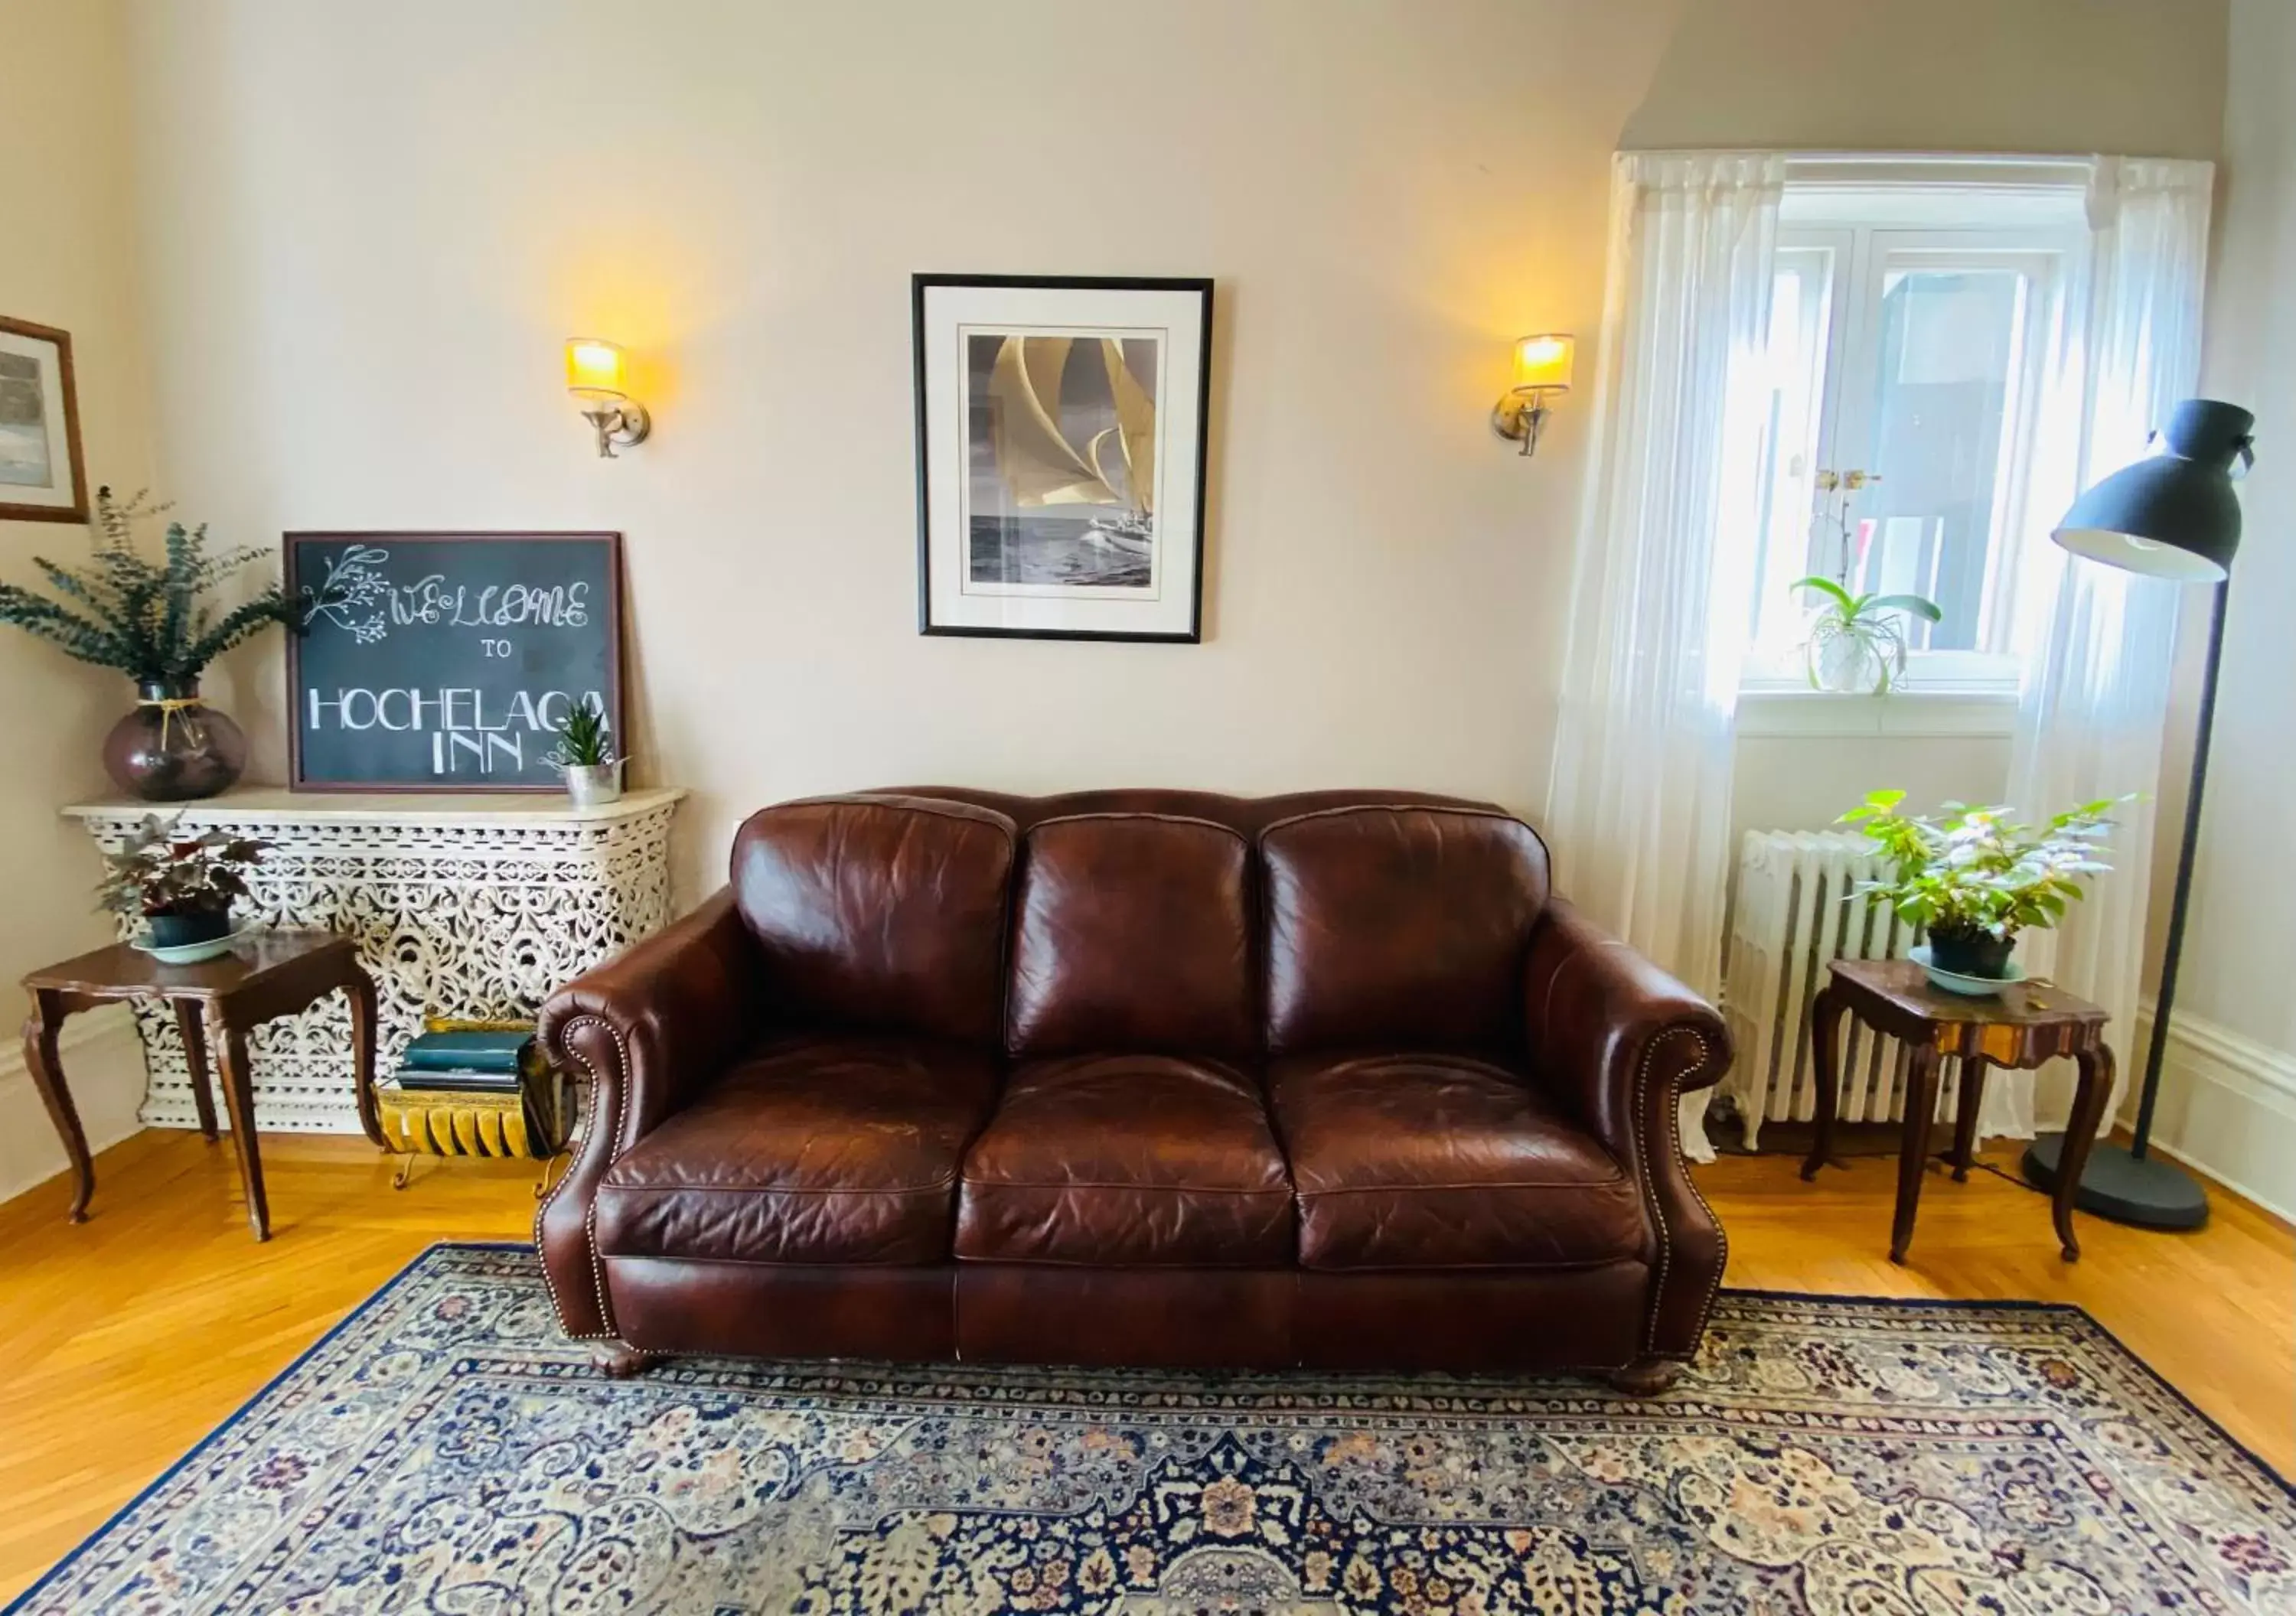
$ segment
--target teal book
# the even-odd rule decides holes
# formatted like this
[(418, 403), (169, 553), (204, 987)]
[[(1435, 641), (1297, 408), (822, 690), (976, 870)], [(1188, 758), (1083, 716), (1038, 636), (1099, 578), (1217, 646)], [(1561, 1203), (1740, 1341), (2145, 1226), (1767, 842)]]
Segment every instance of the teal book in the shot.
[(397, 1088), (407, 1090), (435, 1090), (511, 1093), (519, 1091), (524, 1080), (519, 1073), (473, 1069), (423, 1068), (402, 1067), (392, 1081)]
[(523, 1031), (459, 1031), (426, 1032), (411, 1041), (402, 1056), (402, 1066), (408, 1071), (494, 1072), (514, 1075), (522, 1068), (533, 1035)]

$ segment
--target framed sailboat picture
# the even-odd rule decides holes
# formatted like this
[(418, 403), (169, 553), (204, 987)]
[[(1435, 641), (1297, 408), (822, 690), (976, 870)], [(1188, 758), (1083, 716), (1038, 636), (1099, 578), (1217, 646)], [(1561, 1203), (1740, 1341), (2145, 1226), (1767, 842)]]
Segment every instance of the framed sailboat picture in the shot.
[(920, 629), (924, 634), (1199, 641), (1212, 282), (1202, 279), (1103, 279), (918, 274), (913, 279), (920, 513)]

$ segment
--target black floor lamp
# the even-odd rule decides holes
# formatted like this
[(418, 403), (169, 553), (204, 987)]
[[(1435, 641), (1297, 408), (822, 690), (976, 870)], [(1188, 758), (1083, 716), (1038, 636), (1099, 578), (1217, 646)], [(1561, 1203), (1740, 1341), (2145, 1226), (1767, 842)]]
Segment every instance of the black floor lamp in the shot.
[[(2213, 586), (2214, 596), (2181, 845), (2138, 1113), (2131, 1147), (2098, 1142), (2084, 1171), (2076, 1202), (2081, 1209), (2118, 1221), (2157, 1228), (2198, 1228), (2208, 1217), (2207, 1196), (2194, 1177), (2148, 1153), (2186, 921), (2222, 649), (2229, 570), (2242, 533), (2241, 510), (2232, 486), (2234, 461), (2252, 465), (2251, 412), (2224, 402), (2194, 398), (2177, 405), (2166, 432), (2167, 452), (2116, 471), (2079, 497), (2052, 536), (2072, 553), (2140, 574)], [(2054, 1187), (2064, 1136), (2050, 1133), (2036, 1139), (2022, 1158), (2026, 1178), (2044, 1188)]]

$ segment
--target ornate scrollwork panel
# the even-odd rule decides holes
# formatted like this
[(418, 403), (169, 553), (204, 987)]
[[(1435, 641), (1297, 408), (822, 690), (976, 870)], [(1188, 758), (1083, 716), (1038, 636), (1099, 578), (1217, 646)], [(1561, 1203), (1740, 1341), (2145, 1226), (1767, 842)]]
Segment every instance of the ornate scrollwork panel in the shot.
[[(378, 1071), (389, 1073), (425, 1016), (530, 1017), (551, 992), (670, 919), (668, 841), (677, 795), (649, 794), (620, 817), (554, 820), (528, 809), (493, 825), (467, 812), (441, 814), (435, 824), (401, 806), (371, 822), (334, 805), (298, 815), (274, 811), (235, 814), (230, 799), (184, 807), (181, 824), (267, 839), (274, 846), (250, 877), (252, 917), (265, 925), (327, 928), (353, 936), (379, 991)], [(347, 1006), (333, 999), (301, 1015), (265, 1024), (250, 1038), (258, 1126), (285, 1130), (356, 1132)], [(196, 1122), (184, 1049), (171, 1011), (158, 1004), (136, 1008), (150, 1081), (141, 1118), (147, 1125), (190, 1127)], [(117, 852), (148, 810), (111, 805), (77, 811), (101, 847)]]

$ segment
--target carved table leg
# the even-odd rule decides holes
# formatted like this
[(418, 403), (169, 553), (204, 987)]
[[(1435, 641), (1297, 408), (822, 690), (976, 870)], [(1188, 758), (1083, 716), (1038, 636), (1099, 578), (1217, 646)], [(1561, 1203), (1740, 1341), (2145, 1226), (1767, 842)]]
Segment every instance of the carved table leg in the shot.
[(354, 1090), (358, 1119), (365, 1136), (380, 1148), (389, 1149), (389, 1143), (381, 1127), (374, 1096), (377, 1011), (376, 991), (373, 981), (364, 970), (353, 965), (344, 985), (350, 1015), (354, 1065)]
[(2079, 1261), (2079, 1250), (2072, 1217), (2077, 1193), (2096, 1135), (2099, 1131), (2113, 1085), (2116, 1065), (2112, 1049), (2099, 1042), (2094, 1049), (2077, 1054), (2078, 1088), (2064, 1138), (2053, 1199), (2053, 1220), (2065, 1261)]
[(201, 1005), (193, 1000), (176, 1000), (173, 1008), (183, 1042), (200, 1131), (209, 1145), (218, 1141), (218, 1129), (210, 1085), (210, 1066)]
[(220, 1076), (240, 1163), (250, 1228), (258, 1242), (269, 1237), (267, 1205), (258, 1147), (250, 1063), (243, 1030), (225, 1012), (217, 1011), (211, 1042), (220, 1046)]
[(1981, 1055), (1963, 1057), (1960, 1067), (1952, 1177), (1956, 1182), (1965, 1182), (1974, 1162), (1979, 1115), (1986, 1086), (1989, 1063)]
[(1933, 1046), (1925, 1046), (1910, 1050), (1899, 1158), (1898, 1193), (1893, 1220), (1890, 1256), (1892, 1262), (1902, 1263), (1913, 1233), (1936, 1106), (1940, 1056)]
[(1831, 1163), (1831, 1149), (1839, 1096), (1839, 1024), (1845, 1006), (1831, 983), (1814, 998), (1811, 1014), (1813, 1060), (1816, 1090), (1812, 1148), (1799, 1175), (1805, 1181), (1814, 1180), (1820, 1168)]
[(93, 1166), (83, 1128), (62, 1073), (57, 1041), (61, 1023), (72, 1008), (59, 993), (40, 990), (32, 995), (33, 1009), (23, 1028), (24, 1061), (64, 1147), (75, 1176), (75, 1192), (68, 1215), (70, 1222), (85, 1222), (94, 1187)]

